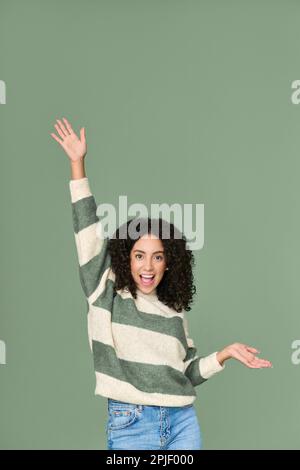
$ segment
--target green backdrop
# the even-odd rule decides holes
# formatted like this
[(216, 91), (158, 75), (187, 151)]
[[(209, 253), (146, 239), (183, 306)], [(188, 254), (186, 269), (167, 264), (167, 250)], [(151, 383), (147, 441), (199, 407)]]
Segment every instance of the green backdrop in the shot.
[(244, 342), (261, 349), (261, 356), (272, 361), (274, 368), (254, 371), (233, 360), (226, 362), (226, 370), (197, 387), (196, 407), (206, 449), (278, 449), (299, 448), (299, 401), (300, 365), (292, 364), (292, 342), (300, 337), (299, 236), (300, 107), (291, 100), (293, 81), (299, 79), (299, 1), (109, 0), (104, 1), (52, 0), (0, 0), (0, 79), (6, 83), (6, 104), (0, 104), (1, 201), (1, 302), (0, 339), (6, 344), (6, 364), (0, 365), (0, 447), (7, 449), (105, 449), (106, 399), (94, 395), (95, 379), (87, 335), (85, 299), (80, 285), (71, 216), (69, 188), (70, 169), (67, 157), (50, 135), (56, 118), (67, 117), (77, 131), (85, 125), (88, 144), (86, 168), (97, 202), (117, 204), (119, 195), (127, 195), (129, 203), (203, 203), (205, 208), (205, 248), (195, 252), (197, 297), (189, 317), (191, 334), (200, 354), (207, 354), (235, 341)]

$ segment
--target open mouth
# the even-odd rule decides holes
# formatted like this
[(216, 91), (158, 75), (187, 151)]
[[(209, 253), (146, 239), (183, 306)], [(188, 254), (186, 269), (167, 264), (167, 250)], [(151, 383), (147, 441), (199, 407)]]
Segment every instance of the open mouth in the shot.
[(154, 281), (155, 275), (140, 275), (141, 283), (146, 286), (151, 285), (155, 282)]

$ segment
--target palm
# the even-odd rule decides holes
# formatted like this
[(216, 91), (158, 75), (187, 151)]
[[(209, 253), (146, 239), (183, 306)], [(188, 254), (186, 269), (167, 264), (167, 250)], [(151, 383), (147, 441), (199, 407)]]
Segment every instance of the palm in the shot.
[(259, 358), (255, 355), (259, 352), (257, 349), (241, 343), (235, 343), (229, 346), (230, 353), (230, 357), (235, 359), (239, 361), (243, 364), (251, 368), (257, 368), (272, 367), (271, 361)]
[(85, 155), (86, 151), (86, 144), (85, 142), (81, 142), (80, 140), (75, 133), (72, 134), (66, 137), (62, 144), (62, 146), (66, 153), (72, 161), (76, 161), (80, 159)]

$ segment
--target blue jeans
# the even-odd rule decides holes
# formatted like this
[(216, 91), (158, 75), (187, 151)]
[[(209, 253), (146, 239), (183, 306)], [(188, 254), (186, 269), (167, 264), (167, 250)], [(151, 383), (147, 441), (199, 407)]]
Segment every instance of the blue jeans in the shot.
[(202, 442), (200, 428), (195, 409), (193, 404), (179, 407), (172, 407), (141, 405), (134, 404), (117, 401), (112, 399), (108, 399), (108, 418), (106, 426), (107, 446), (108, 450), (138, 450), (142, 449), (151, 450), (200, 450)]

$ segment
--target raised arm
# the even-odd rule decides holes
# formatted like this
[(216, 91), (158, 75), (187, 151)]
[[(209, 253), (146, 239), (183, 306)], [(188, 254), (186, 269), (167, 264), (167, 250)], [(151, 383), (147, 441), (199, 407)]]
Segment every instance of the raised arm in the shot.
[(114, 280), (114, 276), (111, 271), (111, 263), (110, 256), (107, 249), (108, 243), (108, 239), (101, 237), (101, 229), (99, 219), (96, 213), (97, 209), (95, 200), (91, 192), (88, 179), (85, 172), (85, 157), (87, 152), (87, 148), (84, 127), (80, 131), (80, 140), (76, 135), (68, 121), (64, 118), (64, 125), (60, 119), (55, 127), (61, 139), (59, 139), (53, 132), (51, 135), (63, 148), (70, 160), (71, 178), (69, 185), (71, 196), (73, 225), (79, 265), (79, 272), (81, 284), (85, 295), (89, 303), (95, 301), (103, 292), (107, 284), (108, 279)]

